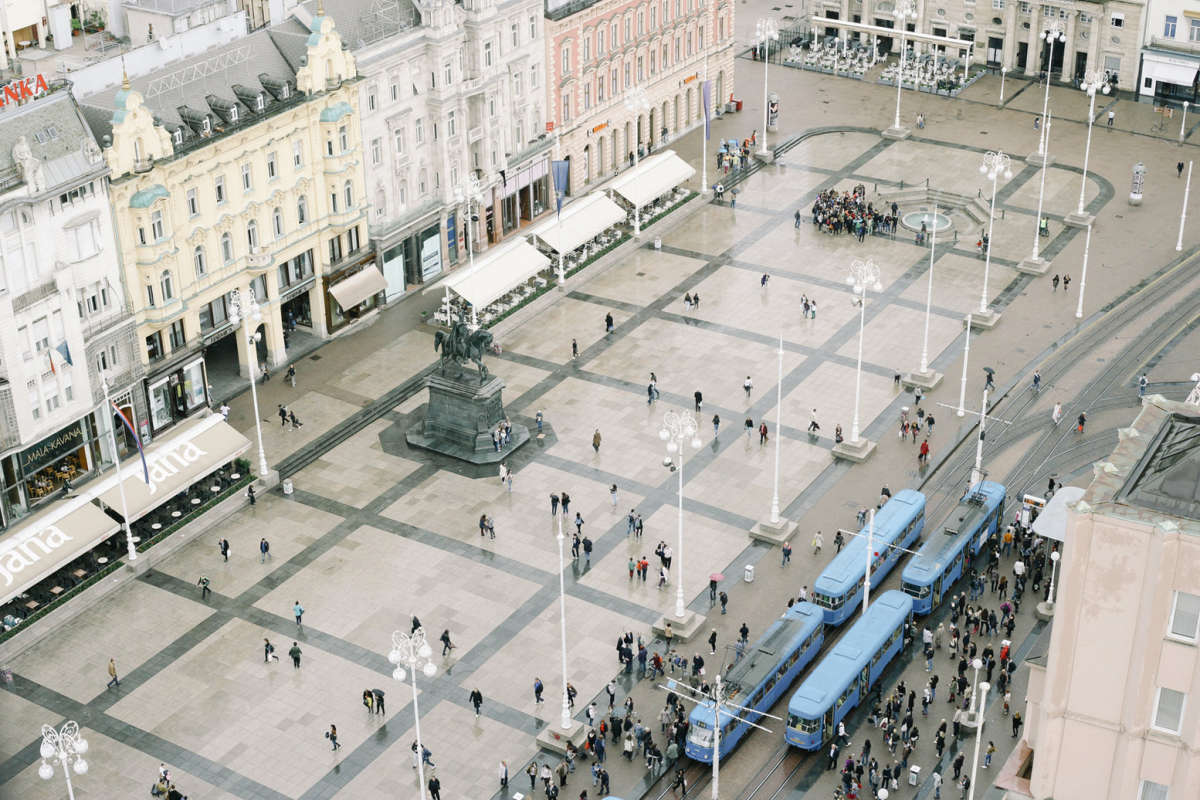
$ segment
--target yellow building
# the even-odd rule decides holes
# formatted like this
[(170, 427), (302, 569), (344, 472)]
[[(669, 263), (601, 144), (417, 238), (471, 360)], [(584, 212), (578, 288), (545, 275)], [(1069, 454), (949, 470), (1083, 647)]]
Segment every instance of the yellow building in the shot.
[[(110, 190), (123, 273), (142, 346), (152, 429), (155, 433), (211, 401), (210, 384), (219, 384), (219, 397), (238, 375), (258, 375), (261, 362), (276, 368), (289, 362), (288, 349), (324, 336), (375, 305), (385, 284), (366, 247), (366, 205), (355, 63), (328, 16), (314, 16), (302, 52), (283, 52), (267, 28), (149, 74), (126, 78), (120, 90), (82, 99), (83, 109), (111, 166)], [(256, 353), (230, 323), (232, 292), (253, 293), (263, 313)]]

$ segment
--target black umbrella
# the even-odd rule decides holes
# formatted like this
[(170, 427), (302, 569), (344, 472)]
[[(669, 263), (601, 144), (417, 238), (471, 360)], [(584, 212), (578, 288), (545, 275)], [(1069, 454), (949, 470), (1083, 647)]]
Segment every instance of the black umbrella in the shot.
[(990, 375), (994, 375), (995, 374), (995, 370), (989, 366), (985, 366), (984, 365), (983, 370)]

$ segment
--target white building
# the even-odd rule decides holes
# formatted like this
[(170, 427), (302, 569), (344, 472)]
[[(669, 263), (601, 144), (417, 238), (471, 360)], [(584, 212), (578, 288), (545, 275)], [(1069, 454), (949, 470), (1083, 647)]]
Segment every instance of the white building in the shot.
[[(389, 300), (466, 259), (465, 200), (456, 201), (456, 189), (464, 189), (470, 174), (479, 182), (471, 231), (476, 252), (529, 224), (551, 206), (549, 177), (550, 139), (544, 135), (544, 57), (541, 0), (465, 0), (461, 3), (437, 0), (414, 4), (406, 0), (339, 0), (324, 7), (354, 54), (363, 80), (359, 87), (363, 146), (366, 156), (367, 196), (371, 206), (369, 233), (387, 282)], [(283, 38), (307, 36), (306, 20), (319, 5), (315, 0), (293, 8), (290, 27), (272, 28), (271, 34), (287, 53)]]
[(175, 35), (235, 13), (239, 10), (236, 0), (126, 0), (123, 7), (128, 34), (132, 46), (137, 47), (147, 43)]
[(112, 460), (108, 432), (114, 415), (104, 410), (100, 377), (108, 377), (112, 398), (132, 422), (145, 418), (145, 405), (133, 388), (141, 374), (133, 321), (126, 308), (107, 190), (108, 167), (65, 82), (48, 84), (38, 75), (32, 79), (35, 97), (0, 108), (0, 379), (0, 530), (38, 505), (60, 495), (64, 481), (82, 481)]
[(1200, 5), (1194, 0), (1150, 0), (1146, 13), (1138, 88), (1138, 98), (1163, 104), (1197, 103), (1197, 76), (1200, 65)]

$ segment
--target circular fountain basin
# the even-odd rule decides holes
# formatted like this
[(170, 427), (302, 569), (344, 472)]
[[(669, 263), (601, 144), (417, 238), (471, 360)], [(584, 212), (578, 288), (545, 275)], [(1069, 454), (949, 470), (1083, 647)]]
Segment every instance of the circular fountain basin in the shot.
[(902, 215), (901, 224), (907, 229), (915, 232), (920, 230), (923, 222), (926, 226), (926, 230), (930, 232), (935, 231), (939, 233), (946, 231), (952, 227), (952, 221), (948, 215), (929, 211), (914, 211)]

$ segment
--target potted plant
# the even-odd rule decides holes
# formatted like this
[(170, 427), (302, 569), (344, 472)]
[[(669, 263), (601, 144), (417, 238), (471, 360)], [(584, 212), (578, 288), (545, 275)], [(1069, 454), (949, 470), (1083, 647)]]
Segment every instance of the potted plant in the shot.
[(77, 37), (81, 35), (82, 31), (82, 22), (77, 18), (71, 18), (72, 37)]

